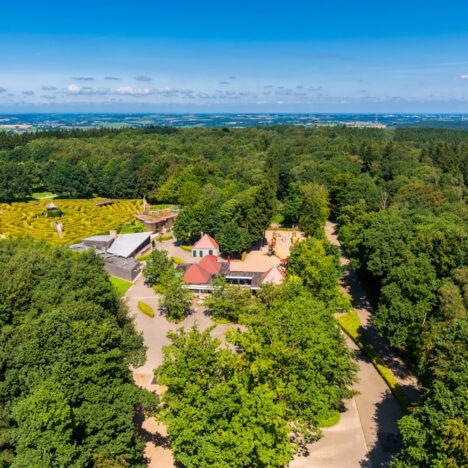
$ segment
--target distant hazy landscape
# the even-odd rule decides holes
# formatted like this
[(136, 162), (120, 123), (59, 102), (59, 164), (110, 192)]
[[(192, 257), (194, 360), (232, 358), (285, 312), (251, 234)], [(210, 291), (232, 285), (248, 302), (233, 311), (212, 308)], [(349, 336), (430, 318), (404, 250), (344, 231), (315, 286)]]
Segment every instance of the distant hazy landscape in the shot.
[(343, 125), (362, 127), (392, 128), (405, 126), (468, 129), (468, 114), (377, 114), (284, 114), (278, 113), (258, 114), (254, 113), (166, 114), (143, 114), (79, 113), (75, 114), (63, 113), (39, 113), (37, 114), (10, 114), (0, 115), (0, 129), (9, 132), (21, 132), (55, 128), (97, 128), (101, 127), (112, 128), (151, 126), (192, 127), (222, 127), (241, 128), (259, 126), (286, 125), (314, 126)]

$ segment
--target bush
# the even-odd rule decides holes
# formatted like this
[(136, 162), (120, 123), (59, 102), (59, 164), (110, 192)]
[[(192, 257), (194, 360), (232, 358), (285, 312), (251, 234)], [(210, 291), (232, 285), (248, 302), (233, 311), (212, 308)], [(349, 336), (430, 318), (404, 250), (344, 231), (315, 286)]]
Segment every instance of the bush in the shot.
[(178, 257), (171, 257), (172, 261), (176, 264), (182, 264), (187, 263), (184, 260)]
[(144, 261), (148, 260), (151, 256), (152, 252), (150, 252), (145, 254), (144, 254), (137, 257), (137, 260), (141, 262)]
[(247, 252), (245, 251), (243, 251), (241, 255), (241, 261), (245, 261), (247, 256)]
[(339, 422), (340, 418), (340, 414), (339, 412), (335, 410), (331, 410), (329, 416), (326, 418), (319, 420), (318, 425), (321, 428), (331, 427), (335, 425)]
[(143, 312), (146, 315), (152, 318), (154, 317), (154, 312), (151, 306), (141, 301), (138, 302), (138, 307), (142, 313)]
[(191, 252), (192, 248), (190, 245), (181, 245), (180, 248), (185, 251), (190, 252)]
[(171, 235), (163, 235), (158, 238), (159, 241), (164, 241), (172, 239), (174, 237)]
[(356, 311), (353, 311), (338, 317), (338, 321), (341, 327), (350, 337), (363, 352), (364, 352), (388, 386), (403, 409), (406, 411), (409, 406), (409, 402), (407, 396), (393, 374), (383, 362), (379, 355), (377, 353), (366, 335)]

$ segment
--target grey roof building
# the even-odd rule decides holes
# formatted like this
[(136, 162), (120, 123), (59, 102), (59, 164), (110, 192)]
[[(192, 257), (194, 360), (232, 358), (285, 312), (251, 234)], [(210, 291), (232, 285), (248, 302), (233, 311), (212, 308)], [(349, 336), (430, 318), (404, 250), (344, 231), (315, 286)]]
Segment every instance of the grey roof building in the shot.
[(150, 241), (151, 235), (149, 232), (124, 234), (117, 234), (115, 231), (108, 235), (98, 235), (89, 237), (83, 240), (84, 245), (92, 247), (112, 255), (125, 258), (133, 257), (145, 250), (150, 246)]

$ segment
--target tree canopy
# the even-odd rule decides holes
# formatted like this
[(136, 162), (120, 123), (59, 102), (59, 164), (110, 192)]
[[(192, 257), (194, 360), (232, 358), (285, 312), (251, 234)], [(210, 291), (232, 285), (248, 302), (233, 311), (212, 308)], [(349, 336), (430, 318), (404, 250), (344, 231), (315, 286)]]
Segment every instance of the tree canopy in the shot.
[(91, 252), (76, 254), (64, 248), (52, 247), (44, 243), (26, 240), (0, 242), (0, 296), (1, 300), (0, 325), (1, 329), (0, 366), (2, 420), (0, 432), (0, 465), (5, 466), (67, 466), (74, 467), (93, 466), (98, 459), (109, 464), (118, 463), (122, 466), (144, 466), (142, 451), (144, 442), (137, 437), (133, 419), (136, 407), (142, 404), (153, 406), (156, 402), (152, 395), (138, 389), (133, 383), (128, 365), (140, 365), (144, 362), (145, 354), (141, 336), (136, 333), (123, 304), (117, 296), (103, 268), (102, 260)]

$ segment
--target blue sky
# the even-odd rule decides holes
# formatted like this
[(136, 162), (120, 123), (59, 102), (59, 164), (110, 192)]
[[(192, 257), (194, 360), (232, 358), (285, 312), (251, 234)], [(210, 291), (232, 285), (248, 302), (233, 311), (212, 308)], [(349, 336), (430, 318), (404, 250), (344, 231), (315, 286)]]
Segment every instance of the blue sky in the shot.
[(455, 0), (440, 1), (396, 0), (392, 2), (291, 0), (287, 1), (188, 2), (148, 1), (128, 2), (100, 0), (71, 2), (22, 0), (3, 4), (0, 13), (0, 112), (340, 112), (468, 112), (468, 2)]

